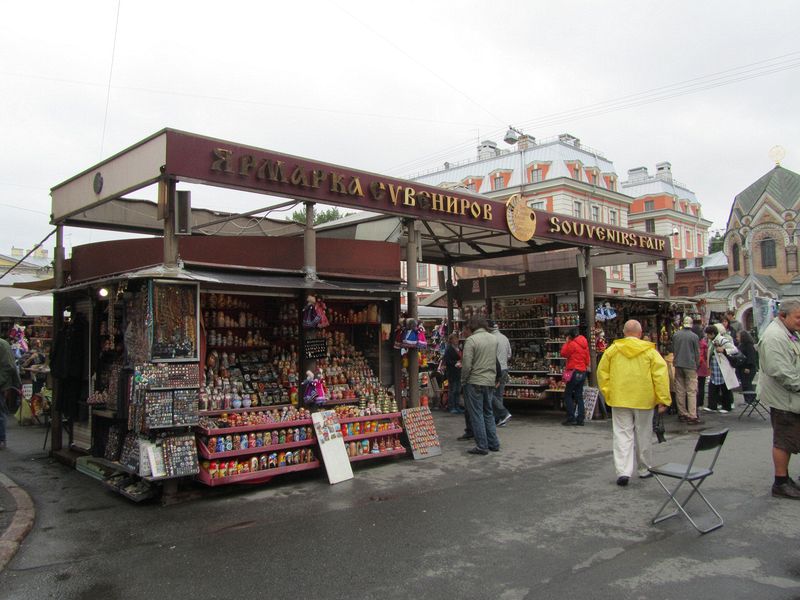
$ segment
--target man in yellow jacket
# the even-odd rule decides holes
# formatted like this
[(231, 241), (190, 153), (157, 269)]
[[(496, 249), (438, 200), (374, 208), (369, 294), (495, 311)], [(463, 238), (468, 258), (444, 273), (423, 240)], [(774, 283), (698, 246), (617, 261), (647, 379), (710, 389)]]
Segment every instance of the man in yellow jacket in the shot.
[(604, 353), (597, 369), (598, 384), (605, 398), (606, 404), (612, 407), (613, 453), (618, 486), (626, 486), (636, 469), (640, 478), (652, 476), (647, 469), (651, 462), (651, 446), (653, 409), (657, 406), (660, 413), (664, 412), (671, 403), (668, 368), (665, 362), (652, 342), (641, 340), (642, 328), (637, 320), (628, 320), (623, 327), (624, 339), (616, 340)]

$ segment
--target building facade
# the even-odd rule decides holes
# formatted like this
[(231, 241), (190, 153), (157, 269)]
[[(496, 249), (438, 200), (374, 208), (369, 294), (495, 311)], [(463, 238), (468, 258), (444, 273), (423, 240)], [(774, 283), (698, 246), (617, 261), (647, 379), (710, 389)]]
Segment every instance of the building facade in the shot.
[[(671, 164), (667, 162), (657, 163), (655, 175), (650, 175), (646, 166), (628, 170), (628, 179), (621, 184), (622, 191), (635, 198), (631, 204), (628, 218), (630, 227), (636, 229), (665, 236), (671, 240), (673, 257), (677, 271), (697, 264), (707, 253), (709, 228), (712, 223), (702, 217), (701, 205), (689, 188), (673, 178)], [(648, 290), (663, 296), (664, 286), (669, 283), (660, 263), (654, 262), (634, 264), (635, 293), (639, 295)]]
[[(520, 135), (513, 150), (500, 149), (494, 141), (484, 141), (478, 148), (477, 158), (457, 164), (445, 163), (443, 167), (412, 178), (416, 181), (451, 189), (460, 188), (483, 194), (502, 202), (514, 194), (521, 194), (531, 208), (567, 215), (628, 228), (628, 212), (633, 199), (618, 190), (618, 179), (613, 163), (600, 152), (585, 145), (577, 138), (569, 134), (563, 134), (554, 139), (537, 141), (532, 136)], [(623, 295), (630, 294), (632, 285), (631, 270), (624, 265), (605, 268), (608, 293)]]
[(727, 307), (736, 311), (737, 317), (748, 326), (752, 325), (752, 300), (754, 296), (767, 299), (778, 300), (782, 298), (800, 296), (800, 277), (798, 247), (800, 239), (800, 175), (778, 165), (758, 179), (735, 197), (727, 224), (723, 250), (728, 257), (728, 278), (716, 286), (717, 291), (727, 291), (726, 297)]

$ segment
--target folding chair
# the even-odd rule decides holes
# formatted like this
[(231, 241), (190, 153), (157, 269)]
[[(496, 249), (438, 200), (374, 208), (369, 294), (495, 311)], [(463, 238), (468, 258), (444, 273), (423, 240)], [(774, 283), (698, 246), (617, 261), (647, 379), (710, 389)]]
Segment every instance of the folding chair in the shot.
[[(717, 511), (699, 489), (705, 479), (711, 476), (722, 446), (728, 433), (728, 429), (717, 432), (700, 433), (690, 463), (686, 464), (669, 463), (648, 468), (649, 472), (653, 474), (668, 496), (654, 517), (651, 523), (656, 524), (681, 513), (687, 518), (697, 531), (704, 534), (719, 528), (723, 525), (723, 519)], [(719, 520), (707, 528), (701, 528), (688, 513), (685, 508), (689, 501), (696, 493)], [(700, 467), (694, 465), (699, 453), (717, 449), (708, 467)], [(676, 496), (684, 483), (688, 483), (692, 489), (688, 496), (681, 503)], [(672, 478), (680, 480), (675, 489), (671, 492), (660, 477)], [(677, 510), (669, 514), (661, 515), (671, 500), (677, 506)]]
[(766, 414), (767, 414), (763, 406), (757, 396), (755, 391), (745, 391), (743, 393), (745, 405), (738, 418), (740, 419), (747, 413), (748, 416), (752, 416), (754, 410), (762, 419), (767, 420)]

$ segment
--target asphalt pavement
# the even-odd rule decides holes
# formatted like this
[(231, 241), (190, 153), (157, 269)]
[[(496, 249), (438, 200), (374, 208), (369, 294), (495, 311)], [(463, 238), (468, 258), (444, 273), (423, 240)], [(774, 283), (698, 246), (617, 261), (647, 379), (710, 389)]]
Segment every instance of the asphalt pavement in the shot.
[[(434, 412), (443, 447), (442, 456), (414, 462), (410, 457), (354, 464), (355, 479), (330, 486), (323, 473), (301, 473), (260, 486), (201, 490), (201, 499), (168, 506), (155, 502), (136, 504), (103, 488), (99, 482), (52, 460), (42, 450), (43, 428), (9, 426), (8, 449), (0, 451), (0, 473), (27, 492), (35, 507), (35, 523), (0, 575), (0, 597), (13, 599), (246, 598), (450, 599), (610, 599), (737, 598), (784, 599), (800, 597), (800, 502), (771, 497), (771, 428), (757, 416), (738, 419), (738, 414), (704, 414), (705, 424), (689, 428), (667, 416), (667, 443), (655, 445), (655, 463), (688, 460), (699, 430), (731, 429), (714, 474), (702, 488), (725, 518), (724, 527), (701, 537), (682, 516), (654, 526), (649, 521), (666, 496), (653, 479), (633, 479), (625, 489), (616, 485), (612, 461), (610, 420), (588, 422), (585, 427), (564, 427), (556, 412), (522, 410), (512, 405), (513, 419), (499, 431), (502, 451), (485, 456), (467, 455), (468, 443), (455, 441), (463, 426), (463, 417)], [(0, 524), (6, 526), (18, 515), (8, 495), (0, 491)], [(800, 473), (800, 460), (795, 459), (792, 475)]]

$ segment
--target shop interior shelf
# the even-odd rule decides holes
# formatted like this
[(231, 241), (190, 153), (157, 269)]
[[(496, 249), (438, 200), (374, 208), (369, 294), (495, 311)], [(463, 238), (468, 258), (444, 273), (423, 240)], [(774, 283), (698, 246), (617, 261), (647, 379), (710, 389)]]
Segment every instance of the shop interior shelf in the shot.
[(562, 376), (562, 373), (554, 372), (550, 372), (552, 373), (548, 373), (548, 376), (558, 377)]
[(317, 460), (311, 462), (288, 466), (268, 469), (219, 478), (212, 479), (207, 472), (201, 469), (196, 478), (205, 485), (214, 486), (225, 485), (239, 483), (260, 483), (268, 480), (275, 476), (293, 472), (315, 469), (320, 466), (320, 462)]
[(546, 370), (537, 370), (515, 369), (509, 369), (508, 372), (511, 373), (523, 373), (542, 374), (546, 374), (549, 372)]
[(266, 405), (252, 406), (248, 408), (230, 409), (223, 409), (203, 410), (199, 411), (199, 415), (204, 416), (217, 416), (225, 413), (230, 414), (249, 412), (259, 412), (267, 410), (278, 409), (291, 406), (291, 404), (278, 404), (276, 405)]
[(510, 343), (511, 342), (520, 341), (529, 341), (542, 340), (545, 338), (537, 337), (519, 337), (515, 338), (509, 338)]
[(111, 419), (116, 419), (117, 415), (116, 411), (111, 410), (107, 409), (97, 409), (93, 408), (91, 414), (95, 416)]
[(549, 384), (545, 383), (507, 383), (504, 387), (521, 387), (525, 388), (536, 387), (545, 387)]
[(579, 326), (576, 324), (563, 324), (561, 325), (551, 325), (548, 327), (557, 328), (576, 328)]
[(164, 386), (148, 386), (145, 391), (161, 391), (176, 390), (193, 389), (197, 389), (200, 387), (198, 382), (198, 384), (187, 384)]
[(541, 401), (547, 399), (543, 396), (535, 397), (513, 396), (508, 396), (504, 395), (503, 397), (505, 400), (526, 401)]
[(115, 461), (110, 461), (104, 458), (100, 457), (95, 457), (91, 459), (97, 463), (105, 466), (112, 469), (131, 474), (135, 474), (138, 472), (128, 467), (127, 466)]
[(402, 449), (394, 449), (390, 451), (386, 451), (374, 454), (371, 453), (349, 457), (349, 462), (355, 462), (367, 460), (375, 458), (379, 458), (391, 456), (405, 455), (407, 451), (405, 448)]
[(202, 457), (214, 460), (219, 459), (256, 454), (275, 451), (308, 446), (315, 445), (317, 442), (316, 438), (312, 438), (296, 442), (287, 442), (283, 444), (261, 446), (257, 446), (250, 448), (220, 452), (211, 452), (206, 445), (199, 441), (197, 443), (199, 452)]
[(253, 431), (261, 431), (270, 429), (290, 427), (298, 426), (311, 425), (312, 421), (309, 419), (301, 420), (263, 423), (251, 425), (245, 425), (237, 427), (213, 428), (208, 428), (200, 426), (195, 427), (197, 432), (209, 435), (215, 435), (232, 433), (239, 433)]
[(323, 408), (327, 406), (345, 404), (351, 404), (360, 402), (358, 398), (342, 398), (344, 399), (334, 400), (329, 399), (324, 402)]
[(543, 391), (550, 392), (557, 392), (561, 393), (565, 391), (565, 389), (563, 388), (549, 388)]
[(182, 428), (195, 427), (199, 423), (195, 422), (193, 423), (178, 424), (160, 425), (149, 425), (144, 428), (147, 430), (155, 430), (178, 429)]
[(343, 327), (349, 327), (355, 325), (363, 325), (376, 326), (381, 324), (378, 322), (370, 322), (348, 323), (336, 322), (332, 322), (328, 325), (332, 326)]
[(142, 479), (149, 482), (156, 482), (183, 478), (197, 476), (197, 472), (193, 473), (176, 475), (154, 476), (141, 476)]
[(400, 428), (395, 429), (375, 432), (364, 433), (350, 436), (346, 435), (343, 438), (345, 442), (372, 438), (379, 437), (384, 437), (399, 434), (404, 431)]
[(256, 351), (272, 347), (272, 345), (250, 346), (238, 346), (216, 345), (212, 345), (210, 344), (207, 346), (208, 350), (219, 350), (227, 352), (232, 351), (239, 353), (251, 351)]
[(348, 423), (360, 421), (383, 420), (393, 418), (399, 418), (402, 413), (400, 412), (394, 412), (390, 413), (384, 413), (380, 414), (354, 417), (339, 418), (339, 423)]

